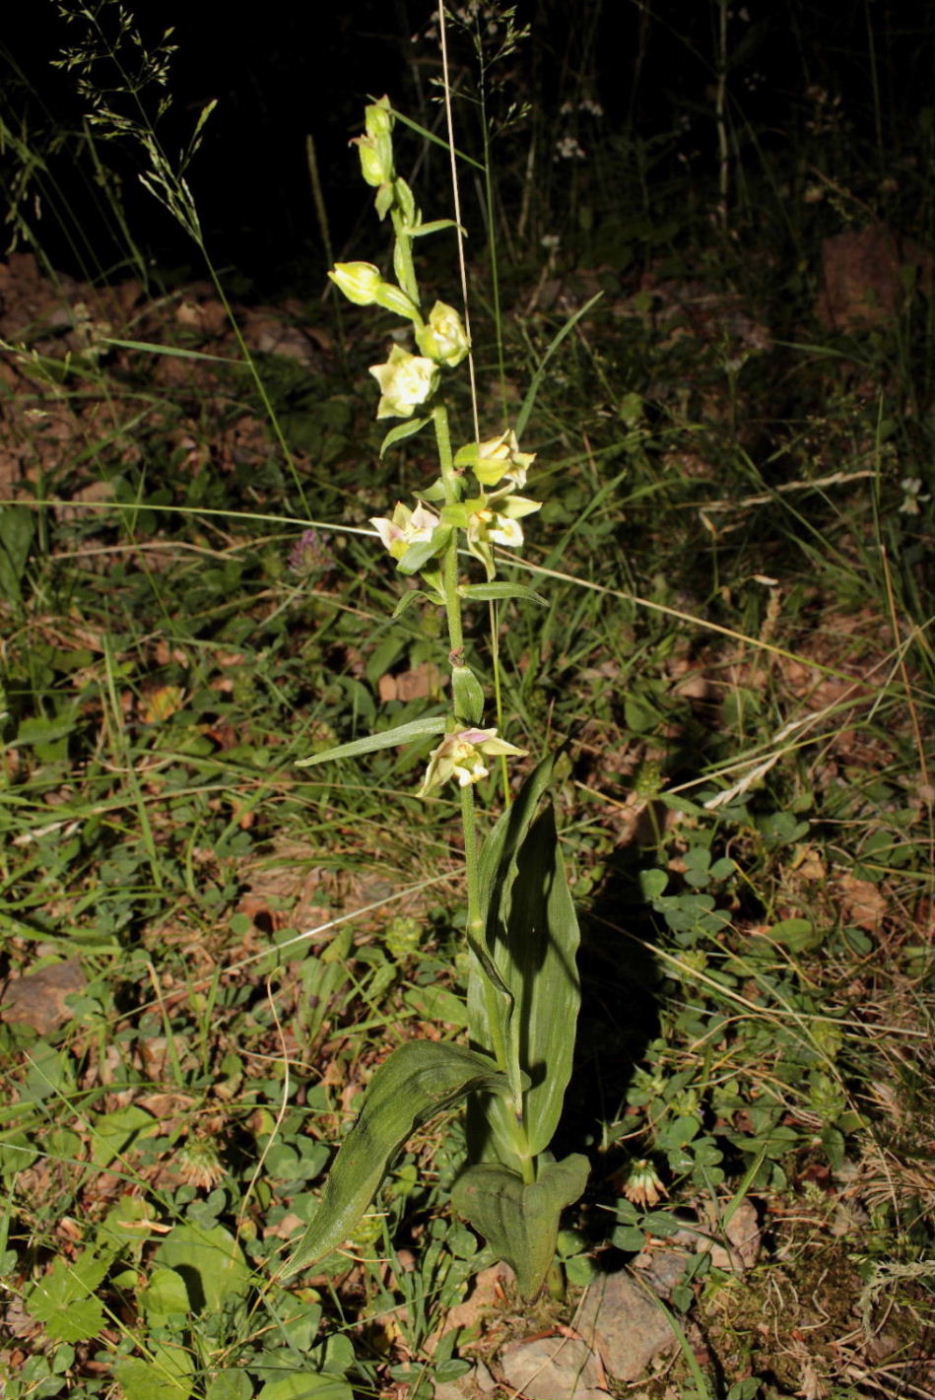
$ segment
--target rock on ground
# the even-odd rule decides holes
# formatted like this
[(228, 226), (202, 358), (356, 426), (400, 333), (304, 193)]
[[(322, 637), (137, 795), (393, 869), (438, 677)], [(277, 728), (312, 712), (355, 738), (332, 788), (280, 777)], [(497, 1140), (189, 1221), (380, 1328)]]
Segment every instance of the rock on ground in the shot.
[(632, 1381), (644, 1377), (653, 1359), (677, 1344), (663, 1308), (625, 1272), (598, 1276), (588, 1287), (575, 1318), (575, 1328), (590, 1346), (600, 1354), (607, 1372), (617, 1381)]
[(604, 1378), (598, 1359), (583, 1341), (561, 1336), (510, 1342), (500, 1354), (500, 1366), (505, 1382), (529, 1400), (608, 1400), (608, 1392), (599, 1384)]

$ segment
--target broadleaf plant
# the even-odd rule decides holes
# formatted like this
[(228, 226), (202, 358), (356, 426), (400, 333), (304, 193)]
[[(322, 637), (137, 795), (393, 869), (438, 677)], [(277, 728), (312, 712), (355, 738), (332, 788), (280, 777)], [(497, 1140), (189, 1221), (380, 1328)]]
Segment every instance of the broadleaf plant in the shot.
[[(385, 436), (381, 452), (432, 425), (437, 446), (438, 476), (371, 524), (403, 577), (420, 577), (419, 600), (443, 608), (447, 622), (451, 707), (446, 717), (435, 714), (302, 759), (304, 765), (363, 755), (391, 745), (437, 737), (418, 795), (425, 798), (454, 781), (459, 789), (464, 842), (469, 968), (467, 998), (469, 1049), (436, 1041), (403, 1043), (377, 1071), (328, 1178), (322, 1198), (289, 1267), (292, 1272), (329, 1254), (351, 1235), (376, 1193), (392, 1157), (417, 1125), (467, 1099), (469, 1159), (453, 1193), (453, 1203), (485, 1237), (494, 1254), (512, 1264), (523, 1296), (536, 1296), (552, 1263), (561, 1212), (581, 1196), (587, 1177), (588, 1161), (577, 1153), (557, 1163), (549, 1153), (570, 1076), (580, 992), (576, 961), (580, 933), (563, 866), (554, 812), (548, 796), (557, 761), (553, 754), (540, 759), (513, 797), (506, 764), (527, 751), (502, 737), (498, 699), (495, 724), (485, 718), (489, 690), (466, 648), (461, 610), (478, 604), (486, 612), (500, 600), (541, 604), (544, 600), (530, 589), (497, 577), (502, 551), (523, 545), (523, 520), (540, 510), (540, 502), (524, 494), (535, 456), (520, 449), (515, 428), (453, 448), (444, 392), (445, 378), (471, 355), (468, 331), (459, 311), (438, 300), (425, 315), (413, 261), (413, 238), (454, 226), (448, 219), (424, 223), (411, 189), (395, 173), (392, 135), (396, 116), (385, 98), (366, 107), (365, 133), (357, 143), (363, 177), (374, 189), (377, 214), (392, 223), (394, 284), (369, 262), (337, 263), (329, 277), (354, 304), (386, 309), (411, 324), (415, 350), (395, 342), (385, 363), (370, 368), (381, 390), (376, 417), (404, 420)], [(490, 775), (491, 759), (501, 769), (505, 809), (487, 834), (474, 802), (477, 786)]]

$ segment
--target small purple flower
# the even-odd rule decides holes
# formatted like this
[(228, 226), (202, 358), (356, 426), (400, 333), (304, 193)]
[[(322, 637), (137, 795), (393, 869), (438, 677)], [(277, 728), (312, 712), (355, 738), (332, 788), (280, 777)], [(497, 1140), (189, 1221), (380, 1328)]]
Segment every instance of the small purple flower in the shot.
[(331, 537), (326, 534), (320, 534), (316, 529), (309, 529), (304, 531), (289, 553), (288, 564), (291, 571), (303, 578), (308, 578), (325, 572), (333, 563), (333, 551), (331, 547)]

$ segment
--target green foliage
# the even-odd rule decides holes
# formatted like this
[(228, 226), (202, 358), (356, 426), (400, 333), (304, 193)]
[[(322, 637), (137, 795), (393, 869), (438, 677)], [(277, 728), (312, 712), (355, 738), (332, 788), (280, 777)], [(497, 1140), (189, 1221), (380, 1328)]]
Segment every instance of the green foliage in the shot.
[[(893, 326), (826, 332), (813, 319), (821, 238), (874, 212), (907, 232), (928, 198), (897, 153), (885, 153), (903, 193), (887, 193), (857, 144), (806, 133), (807, 97), (780, 152), (759, 152), (728, 102), (735, 197), (726, 228), (711, 226), (712, 186), (672, 175), (687, 134), (601, 133), (593, 111), (550, 118), (542, 103), (492, 142), (503, 174), (485, 225), (507, 251), (497, 336), (473, 316), (478, 364), (501, 366), (492, 434), (514, 408), (538, 455), (530, 563), (460, 555), (455, 593), (465, 615), (452, 709), (472, 726), (496, 672), (498, 727), (532, 749), (571, 734), (566, 759), (470, 789), (502, 817), (468, 822), (481, 848), (474, 910), (450, 892), (465, 838), (450, 825), (455, 787), (414, 798), (424, 748), (446, 736), (444, 656), (442, 553), (455, 535), (419, 543), (393, 580), (360, 532), (371, 514), (421, 485), (431, 416), (413, 416), (386, 437), (348, 391), (347, 366), (255, 355), (178, 317), (204, 302), (197, 288), (139, 307), (148, 325), (72, 351), (57, 333), (6, 345), (3, 402), (32, 493), (0, 506), (0, 836), (2, 1269), (12, 1323), (25, 1316), (30, 1354), (0, 1334), (0, 1386), (11, 1400), (110, 1394), (215, 1400), (428, 1391), (465, 1373), (457, 1335), (436, 1336), (472, 1274), (500, 1252), (532, 1295), (556, 1252), (571, 1285), (586, 1285), (608, 1248), (663, 1255), (709, 1205), (715, 1244), (736, 1200), (751, 1200), (767, 1226), (760, 1263), (740, 1279), (696, 1253), (667, 1304), (677, 1316), (696, 1309), (732, 1400), (808, 1386), (774, 1338), (803, 1323), (827, 1393), (850, 1398), (838, 1339), (887, 1324), (911, 1385), (929, 1252), (925, 989), (930, 981), (931, 797), (924, 745), (933, 686), (925, 567), (931, 548), (925, 377), (916, 367), (931, 303), (916, 295)], [(431, 1062), (462, 1032), (485, 1054), (480, 1080), (451, 1071), (495, 1126), (497, 1158), (464, 1167), (491, 1133), (472, 1103), (466, 1130)], [(377, 1147), (350, 1129), (327, 1182), (322, 1180), (348, 1104), (365, 1082)], [(399, 1041), (428, 1052), (426, 1080), (373, 1067)], [(548, 1158), (556, 1124), (563, 1143), (589, 1144), (597, 1170), (583, 1209), (583, 1158)], [(452, 433), (472, 435), (467, 395), (443, 369)], [(577, 121), (588, 162), (553, 161), (556, 136)], [(451, 275), (420, 235), (420, 270), (441, 287)], [(361, 319), (348, 343), (362, 373), (376, 352)], [(331, 1251), (309, 1271), (305, 1223)], [(5, 283), (5, 323), (16, 307), (16, 268)], [(451, 1214), (451, 1193), (490, 1247)], [(680, 1360), (673, 1384), (705, 1391)], [(583, 30), (567, 73), (588, 67)], [(759, 348), (743, 336), (743, 317), (768, 334)], [(143, 285), (160, 274), (127, 248)], [(569, 1030), (583, 996), (576, 1070)], [(709, 98), (694, 133), (715, 126)], [(99, 286), (80, 291), (96, 318)]]
[(460, 1103), (471, 1091), (503, 1092), (509, 1083), (489, 1059), (457, 1045), (410, 1041), (398, 1047), (373, 1075), (364, 1102), (330, 1172), (321, 1201), (289, 1265), (293, 1272), (325, 1257), (352, 1233), (369, 1205), (384, 1176), (390, 1160), (418, 1125)]
[(523, 1297), (530, 1300), (538, 1296), (554, 1258), (561, 1211), (581, 1198), (589, 1173), (588, 1158), (575, 1154), (557, 1162), (544, 1161), (535, 1182), (524, 1182), (519, 1173), (494, 1163), (482, 1163), (469, 1167), (456, 1183), (452, 1198), (455, 1208), (465, 1215), (486, 1238), (498, 1256), (510, 1263), (516, 1272), (518, 1288)]

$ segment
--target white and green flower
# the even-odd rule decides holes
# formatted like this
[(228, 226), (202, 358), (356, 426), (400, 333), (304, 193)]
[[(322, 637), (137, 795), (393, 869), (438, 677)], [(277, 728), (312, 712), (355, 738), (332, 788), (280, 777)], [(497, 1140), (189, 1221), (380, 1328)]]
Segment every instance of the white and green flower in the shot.
[(522, 756), (527, 752), (498, 737), (496, 728), (468, 728), (445, 736), (440, 745), (432, 752), (418, 795), (424, 797), (434, 788), (454, 778), (462, 788), (475, 784), (490, 774), (484, 758), (501, 755)]
[(401, 560), (413, 544), (431, 540), (440, 523), (439, 517), (421, 503), (411, 510), (404, 502), (397, 502), (391, 518), (371, 518), (370, 523), (377, 532), (384, 546), (394, 559)]
[(432, 396), (438, 385), (440, 374), (439, 366), (432, 359), (414, 355), (397, 345), (392, 348), (387, 363), (370, 367), (369, 372), (376, 378), (381, 390), (381, 396), (376, 415), (378, 419), (388, 417), (410, 417), (416, 408)]
[(429, 315), (427, 323), (416, 331), (416, 340), (422, 353), (445, 367), (454, 368), (466, 357), (470, 349), (470, 343), (461, 317), (455, 308), (440, 301), (436, 301)]
[(535, 458), (535, 454), (520, 452), (515, 430), (509, 429), (492, 439), (467, 445), (459, 450), (455, 457), (455, 466), (470, 468), (482, 486), (495, 486), (504, 480), (521, 489), (525, 485), (528, 470)]

